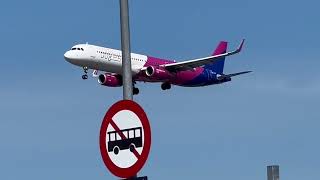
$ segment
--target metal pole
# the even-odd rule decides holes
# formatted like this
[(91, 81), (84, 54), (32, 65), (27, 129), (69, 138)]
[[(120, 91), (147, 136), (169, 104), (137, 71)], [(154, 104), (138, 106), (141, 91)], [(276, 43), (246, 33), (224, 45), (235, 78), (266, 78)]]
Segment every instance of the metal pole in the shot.
[(120, 2), (120, 11), (121, 31), (121, 39), (122, 59), (122, 68), (123, 88), (123, 99), (126, 100), (133, 100), (133, 88), (132, 79), (131, 60), (131, 56), (130, 51), (131, 53), (130, 44), (130, 38), (129, 19), (129, 15), (128, 0), (119, 0)]
[(267, 166), (267, 180), (278, 180), (280, 179), (279, 172), (279, 165), (273, 165), (271, 166)]
[[(120, 13), (121, 33), (121, 39), (122, 59), (122, 69), (123, 89), (123, 99), (126, 100), (133, 100), (133, 89), (132, 76), (131, 59), (130, 38), (129, 17), (129, 9), (128, 0), (119, 0), (120, 4)], [(130, 179), (137, 179), (137, 175), (133, 176), (135, 177), (129, 178)]]

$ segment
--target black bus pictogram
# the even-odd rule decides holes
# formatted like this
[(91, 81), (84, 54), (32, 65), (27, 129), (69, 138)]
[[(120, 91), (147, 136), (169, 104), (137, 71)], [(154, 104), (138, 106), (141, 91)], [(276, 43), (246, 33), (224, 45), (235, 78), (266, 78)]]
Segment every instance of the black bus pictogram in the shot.
[[(137, 128), (122, 129), (124, 130), (108, 132), (109, 139), (108, 146), (108, 152), (112, 152), (113, 151), (116, 155), (118, 154), (120, 150), (124, 150), (128, 149), (132, 152), (136, 149), (134, 148), (142, 147), (142, 128), (140, 127), (135, 127)], [(122, 134), (127, 138), (121, 138), (120, 134)]]

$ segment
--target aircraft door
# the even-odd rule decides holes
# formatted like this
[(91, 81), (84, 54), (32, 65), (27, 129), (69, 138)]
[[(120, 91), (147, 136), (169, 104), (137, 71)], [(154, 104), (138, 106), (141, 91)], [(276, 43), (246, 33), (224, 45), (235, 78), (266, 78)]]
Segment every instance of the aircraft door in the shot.
[(215, 73), (211, 70), (207, 70), (208, 76), (208, 80), (212, 80), (215, 79)]
[(206, 69), (207, 80), (210, 81), (211, 79), (211, 70)]

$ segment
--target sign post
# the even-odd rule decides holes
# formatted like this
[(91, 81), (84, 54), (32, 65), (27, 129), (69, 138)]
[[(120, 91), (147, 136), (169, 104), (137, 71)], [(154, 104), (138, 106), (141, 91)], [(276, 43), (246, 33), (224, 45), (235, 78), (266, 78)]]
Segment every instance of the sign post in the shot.
[(123, 100), (114, 104), (107, 112), (102, 123), (100, 133), (100, 151), (105, 164), (112, 174), (121, 178), (134, 179), (147, 179), (147, 177), (136, 177), (138, 173), (144, 165), (149, 155), (151, 144), (151, 128), (147, 116), (142, 108), (136, 103), (130, 100)]
[(133, 98), (133, 90), (131, 66), (131, 61), (130, 36), (129, 19), (129, 15), (128, 0), (119, 0), (120, 2), (120, 11), (121, 31), (121, 39), (122, 59), (122, 67), (123, 95), (123, 99), (126, 100), (132, 100)]

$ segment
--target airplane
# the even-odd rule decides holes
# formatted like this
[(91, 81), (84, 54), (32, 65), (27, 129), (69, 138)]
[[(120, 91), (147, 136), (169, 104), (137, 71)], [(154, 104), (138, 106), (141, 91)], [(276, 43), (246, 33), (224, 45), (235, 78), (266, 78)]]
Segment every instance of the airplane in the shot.
[[(228, 41), (221, 41), (211, 56), (178, 62), (171, 60), (163, 59), (150, 56), (133, 53), (131, 53), (131, 60), (133, 83), (133, 94), (135, 95), (139, 94), (139, 89), (135, 86), (136, 82), (152, 82), (161, 83), (161, 89), (166, 90), (171, 89), (171, 85), (174, 85), (186, 87), (196, 87), (220, 84), (231, 81), (232, 77), (252, 72), (253, 71), (246, 71), (229, 74), (224, 74), (225, 57), (240, 53), (244, 44), (244, 38), (238, 47), (238, 48), (231, 52), (227, 52)], [(64, 54), (65, 60), (74, 65), (82, 67), (84, 71), (84, 75), (82, 75), (82, 79), (88, 79), (88, 69), (92, 69), (93, 73), (92, 76), (98, 78), (98, 83), (104, 86), (113, 87), (118, 87), (122, 86), (122, 51), (114, 49), (92, 45), (88, 44), (79, 44), (74, 46)], [(101, 70), (105, 73), (98, 74)]]

